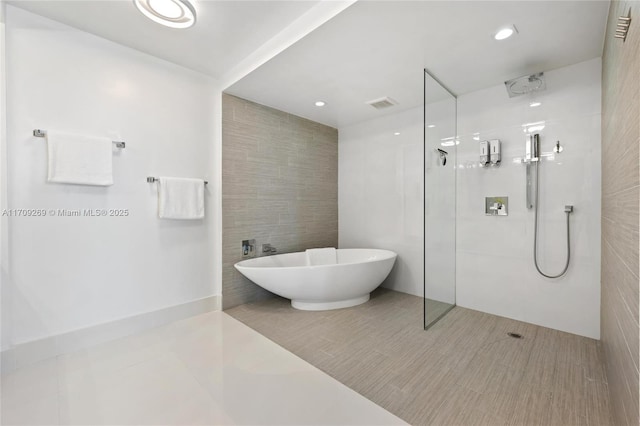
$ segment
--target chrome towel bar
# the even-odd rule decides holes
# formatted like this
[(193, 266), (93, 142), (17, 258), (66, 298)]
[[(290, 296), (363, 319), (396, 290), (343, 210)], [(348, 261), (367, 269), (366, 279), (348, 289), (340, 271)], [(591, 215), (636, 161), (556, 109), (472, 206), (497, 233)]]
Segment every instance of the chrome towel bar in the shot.
[[(42, 138), (46, 137), (46, 130), (37, 129), (33, 129), (33, 136)], [(123, 141), (112, 141), (113, 145), (114, 143), (117, 148), (123, 149), (126, 147), (126, 143)]]
[[(150, 176), (149, 175), (146, 179), (148, 183), (153, 183), (159, 180), (158, 178)], [(204, 183), (206, 186), (208, 183), (208, 181), (205, 180)]]

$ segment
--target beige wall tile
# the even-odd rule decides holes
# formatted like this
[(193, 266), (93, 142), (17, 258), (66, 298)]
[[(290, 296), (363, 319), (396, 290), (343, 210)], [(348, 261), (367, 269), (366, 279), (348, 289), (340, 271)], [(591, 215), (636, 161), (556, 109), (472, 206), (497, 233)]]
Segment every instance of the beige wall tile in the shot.
[(258, 253), (262, 244), (270, 243), (281, 252), (299, 251), (314, 247), (337, 246), (338, 240), (338, 185), (337, 178), (338, 133), (336, 129), (299, 117), (226, 94), (223, 97), (223, 168), (222, 172), (223, 248), (223, 309), (268, 298), (271, 294), (252, 283), (235, 270), (233, 265), (241, 259), (241, 240), (256, 239)]
[[(610, 7), (603, 58), (602, 183), (602, 268), (601, 333), (603, 356), (611, 401), (611, 409), (616, 425), (639, 425), (638, 401), (639, 397), (638, 369), (640, 348), (639, 333), (639, 278), (640, 274), (639, 255), (640, 157), (640, 59), (640, 1), (613, 1)], [(626, 15), (630, 9), (633, 20), (627, 40), (623, 42), (613, 37), (618, 16)], [(587, 419), (589, 424), (597, 424), (598, 419), (588, 414)]]

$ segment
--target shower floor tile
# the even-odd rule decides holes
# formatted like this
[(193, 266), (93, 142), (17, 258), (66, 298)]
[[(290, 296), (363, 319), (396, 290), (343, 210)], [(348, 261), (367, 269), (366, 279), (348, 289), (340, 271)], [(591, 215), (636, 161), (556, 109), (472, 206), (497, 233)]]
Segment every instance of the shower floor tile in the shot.
[(426, 324), (430, 325), (441, 318), (444, 315), (453, 307), (451, 304), (445, 303), (431, 299), (425, 298), (426, 320)]
[(194, 317), (146, 332), (102, 344), (89, 349), (53, 358), (12, 372), (2, 377), (1, 409), (1, 425), (50, 425), (65, 424), (88, 425), (181, 425), (192, 424), (215, 425), (241, 424), (256, 425), (352, 424), (371, 425), (405, 424), (400, 419), (238, 321), (219, 311)]
[[(423, 331), (423, 298), (378, 288), (369, 302), (352, 308), (319, 312), (299, 311), (291, 308), (289, 300), (277, 298), (235, 307), (226, 312), (409, 423), (417, 425), (584, 425), (611, 426), (609, 398), (598, 341), (459, 307), (453, 309), (427, 331)], [(524, 338), (517, 339), (507, 336), (507, 332), (520, 333)]]

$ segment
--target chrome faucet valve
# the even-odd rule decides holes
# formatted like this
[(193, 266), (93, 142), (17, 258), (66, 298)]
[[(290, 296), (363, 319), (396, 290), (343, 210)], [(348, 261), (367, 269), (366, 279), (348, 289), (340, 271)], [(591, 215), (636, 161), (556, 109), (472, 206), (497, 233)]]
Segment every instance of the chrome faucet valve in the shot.
[(277, 251), (277, 249), (269, 244), (262, 244), (262, 253), (265, 254), (275, 254)]

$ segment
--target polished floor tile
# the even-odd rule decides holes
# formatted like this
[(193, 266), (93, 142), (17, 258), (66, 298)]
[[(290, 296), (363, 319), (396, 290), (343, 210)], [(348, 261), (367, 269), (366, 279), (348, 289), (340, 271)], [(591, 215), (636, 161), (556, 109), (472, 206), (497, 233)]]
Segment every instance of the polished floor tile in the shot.
[(62, 424), (85, 425), (179, 425), (194, 424), (213, 425), (236, 424), (259, 425), (346, 424), (381, 425), (404, 424), (401, 420), (291, 353), (224, 313), (214, 312), (170, 324), (166, 326), (38, 363), (15, 371), (2, 378), (2, 401), (1, 424), (6, 425), (51, 425)]
[[(279, 298), (239, 306), (225, 311), (409, 423), (416, 425), (569, 425), (606, 426), (611, 424), (608, 390), (598, 341), (458, 307), (448, 313), (427, 331), (423, 331), (423, 298), (378, 288), (369, 302), (352, 308), (320, 312), (299, 311), (292, 309), (288, 300)], [(509, 338), (508, 331), (522, 334), (522, 339)]]

